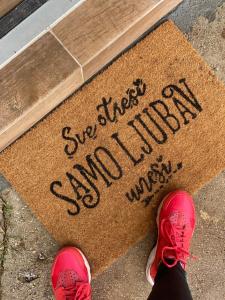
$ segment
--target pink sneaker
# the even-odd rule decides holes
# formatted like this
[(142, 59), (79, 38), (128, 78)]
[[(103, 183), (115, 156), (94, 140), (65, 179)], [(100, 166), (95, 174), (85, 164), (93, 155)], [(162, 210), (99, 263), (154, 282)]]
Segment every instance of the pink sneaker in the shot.
[[(179, 190), (168, 194), (163, 200), (158, 210), (157, 220), (158, 232), (158, 237), (156, 246), (153, 249), (151, 253), (147, 264), (146, 273), (147, 279), (152, 286), (154, 285), (154, 280), (160, 263), (163, 262), (168, 268), (175, 266), (179, 261), (185, 270), (187, 258), (191, 255), (189, 255), (190, 242), (195, 228), (195, 211), (193, 199), (187, 192)], [(172, 264), (168, 263), (167, 259), (172, 260)]]
[(83, 253), (78, 249), (74, 247), (66, 247), (60, 250), (55, 259), (52, 267), (51, 276), (52, 282), (52, 286), (56, 300), (91, 300), (91, 285), (90, 287), (91, 278), (90, 267), (88, 262)]

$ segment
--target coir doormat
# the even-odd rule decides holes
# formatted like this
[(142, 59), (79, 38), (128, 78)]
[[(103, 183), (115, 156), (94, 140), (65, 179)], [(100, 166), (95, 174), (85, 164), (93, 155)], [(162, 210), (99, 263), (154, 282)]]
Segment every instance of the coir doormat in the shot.
[(156, 208), (162, 196), (168, 191), (177, 188), (182, 188), (192, 193), (225, 168), (225, 89), (208, 67), (172, 22), (166, 22), (120, 58), (107, 69), (65, 102), (35, 127), (0, 155), (0, 170), (11, 183), (36, 215), (60, 244), (74, 244), (81, 247), (91, 262), (94, 272), (100, 272), (121, 255), (133, 244), (150, 232), (154, 222)]

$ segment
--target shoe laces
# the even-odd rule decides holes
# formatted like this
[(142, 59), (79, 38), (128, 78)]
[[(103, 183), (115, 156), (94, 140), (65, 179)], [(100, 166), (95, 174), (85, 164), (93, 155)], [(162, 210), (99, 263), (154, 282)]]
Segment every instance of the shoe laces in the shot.
[(62, 296), (63, 296), (65, 300), (74, 300), (76, 295), (76, 290), (74, 286), (70, 286), (72, 287), (67, 287), (62, 289)]
[[(185, 233), (186, 225), (184, 224), (180, 224), (182, 225), (172, 223), (171, 221), (167, 219), (163, 219), (161, 222), (161, 232), (168, 245), (169, 246), (164, 246), (162, 250), (162, 261), (167, 267), (171, 268), (175, 266), (179, 261), (185, 269), (187, 257), (194, 257), (184, 248), (186, 243), (185, 238), (186, 240), (187, 236)], [(165, 259), (172, 259), (173, 261), (172, 263), (168, 263)]]
[(82, 300), (89, 300), (90, 298), (90, 285), (89, 283), (77, 282), (74, 286), (66, 287), (60, 287), (59, 290), (60, 295), (60, 299), (67, 300), (73, 300), (77, 299)]
[(57, 288), (57, 293), (60, 297), (58, 298), (61, 300), (73, 300), (77, 299), (82, 300), (90, 299), (90, 295), (91, 291), (90, 284), (82, 281), (78, 274), (73, 270), (67, 270), (65, 271), (60, 273), (57, 282), (56, 290)]

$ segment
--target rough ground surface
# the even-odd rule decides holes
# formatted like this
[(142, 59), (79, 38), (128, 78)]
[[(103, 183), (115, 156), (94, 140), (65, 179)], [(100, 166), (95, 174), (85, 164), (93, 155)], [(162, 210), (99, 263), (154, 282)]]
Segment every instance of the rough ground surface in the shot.
[[(33, 216), (24, 203), (0, 175), (0, 299), (5, 300), (38, 300), (53, 299), (49, 280), (51, 264), (58, 246), (41, 225)], [(195, 195), (195, 199), (197, 214), (197, 226), (192, 245), (192, 253), (199, 258), (190, 262), (188, 269), (188, 278), (194, 299), (201, 300), (218, 300), (225, 299), (225, 273), (224, 269), (225, 261), (225, 172), (223, 172)], [(187, 33), (190, 41), (212, 67), (220, 78), (225, 82), (225, 5), (215, 8), (225, 2), (220, 0), (190, 0), (183, 3), (171, 16), (182, 30)], [(130, 299), (139, 300), (146, 299), (150, 290), (145, 278), (145, 266), (150, 249), (154, 243), (155, 233), (151, 233), (151, 237), (137, 245), (105, 272), (93, 281), (93, 300), (117, 300)]]

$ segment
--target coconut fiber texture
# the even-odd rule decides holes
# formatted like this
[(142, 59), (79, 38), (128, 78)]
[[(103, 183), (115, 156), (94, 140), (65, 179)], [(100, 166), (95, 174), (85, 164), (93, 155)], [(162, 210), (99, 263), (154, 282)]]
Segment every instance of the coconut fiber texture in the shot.
[(0, 156), (0, 170), (15, 188), (34, 213), (61, 245), (73, 243), (82, 249), (90, 261), (95, 274), (100, 272), (127, 251), (129, 247), (149, 233), (154, 227), (156, 209), (161, 199), (167, 192), (177, 188), (181, 188), (193, 193), (218, 173), (225, 168), (225, 88), (173, 23), (169, 21), (165, 23), (117, 60), (109, 67), (67, 100), (35, 127), (9, 147)]

